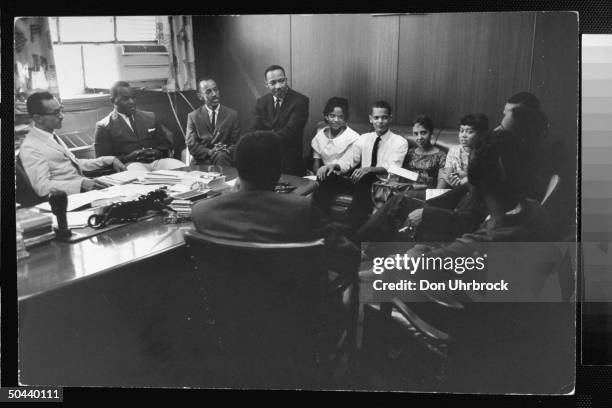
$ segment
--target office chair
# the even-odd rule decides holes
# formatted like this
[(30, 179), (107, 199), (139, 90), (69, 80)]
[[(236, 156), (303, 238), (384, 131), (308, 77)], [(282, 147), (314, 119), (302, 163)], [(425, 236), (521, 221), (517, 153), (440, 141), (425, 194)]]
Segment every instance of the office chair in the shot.
[(276, 388), (317, 387), (331, 375), (329, 359), (338, 355), (339, 349), (350, 345), (354, 336), (354, 324), (346, 324), (341, 315), (350, 320), (357, 309), (350, 308), (346, 313), (333, 313), (329, 310), (340, 304), (339, 296), (347, 289), (351, 289), (351, 298), (356, 304), (356, 291), (351, 288), (356, 279), (341, 278), (328, 285), (328, 273), (324, 264), (324, 243), (322, 239), (304, 243), (260, 243), (225, 240), (190, 231), (184, 235), (193, 269), (187, 274), (183, 287), (196, 298), (194, 302), (199, 308), (187, 311), (191, 318), (201, 322), (205, 335), (213, 337), (214, 349), (207, 352), (223, 356), (219, 368), (219, 376), (227, 375), (227, 386)]
[(17, 155), (15, 162), (16, 184), (16, 202), (20, 204), (24, 207), (30, 207), (46, 201), (46, 197), (41, 197), (37, 195), (32, 186), (27, 173), (26, 173), (19, 155)]

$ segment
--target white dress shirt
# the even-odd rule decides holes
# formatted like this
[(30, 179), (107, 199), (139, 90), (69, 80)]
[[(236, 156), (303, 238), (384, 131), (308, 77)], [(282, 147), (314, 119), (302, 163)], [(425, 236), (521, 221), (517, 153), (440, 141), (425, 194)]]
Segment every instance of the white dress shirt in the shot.
[(122, 117), (130, 129), (134, 132), (135, 132), (131, 125), (130, 120), (128, 116), (118, 111), (116, 111), (119, 116)]
[[(218, 122), (220, 103), (214, 110), (209, 108), (208, 105), (204, 105), (207, 111), (211, 125), (212, 123), (212, 117), (213, 111), (216, 112), (215, 115), (215, 122)], [(216, 123), (215, 124), (216, 126)]]
[[(395, 165), (401, 167), (408, 150), (408, 143), (405, 138), (388, 130), (381, 138), (378, 146), (377, 157), (377, 167), (382, 167), (388, 170), (391, 166)], [(371, 157), (374, 144), (378, 136), (375, 131), (361, 135), (351, 148), (351, 153), (343, 156), (338, 162), (341, 173), (345, 173), (361, 164), (360, 168), (371, 167)]]

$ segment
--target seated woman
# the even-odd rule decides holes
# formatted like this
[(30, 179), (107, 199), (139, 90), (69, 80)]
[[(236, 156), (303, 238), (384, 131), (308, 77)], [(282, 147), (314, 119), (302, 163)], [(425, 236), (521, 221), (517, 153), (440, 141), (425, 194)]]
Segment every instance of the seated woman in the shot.
[(347, 99), (339, 97), (332, 97), (327, 102), (323, 111), (323, 115), (327, 125), (318, 131), (312, 140), (311, 145), (313, 149), (313, 166), (312, 170), (317, 176), (318, 180), (324, 180), (329, 172), (343, 155), (347, 153), (354, 142), (359, 138), (359, 134), (346, 125), (349, 118), (349, 105)]
[(445, 167), (446, 153), (436, 146), (432, 145), (431, 140), (434, 128), (434, 124), (430, 118), (424, 115), (420, 115), (413, 121), (413, 134), (416, 139), (417, 147), (409, 149), (403, 164), (403, 168), (420, 173), (414, 188), (436, 188), (441, 170)]
[(443, 174), (440, 178), (438, 182), (437, 188), (453, 188), (467, 183), (467, 169), (469, 161), (470, 152), (473, 146), (473, 141), (476, 135), (488, 133), (489, 123), (487, 116), (483, 114), (469, 114), (461, 118), (458, 137), (460, 144), (450, 148), (447, 156)]
[[(497, 257), (515, 253), (521, 257), (532, 253), (534, 248), (545, 248), (546, 244), (527, 246), (521, 243), (544, 242), (550, 241), (551, 222), (545, 211), (537, 201), (526, 197), (514, 181), (523, 175), (523, 162), (521, 157), (504, 154), (507, 149), (521, 149), (520, 142), (516, 140), (500, 143), (484, 137), (480, 144), (476, 141), (475, 153), (468, 167), (469, 188), (483, 198), (489, 216), (475, 232), (463, 235), (449, 244), (437, 248), (418, 244), (405, 253), (409, 257), (431, 259), (466, 259), (488, 253), (487, 265), (482, 272), (474, 270), (464, 273), (456, 270), (437, 267), (413, 271), (409, 274), (402, 274), (401, 278), (445, 283), (454, 280), (490, 282), (503, 270), (506, 275), (502, 275), (509, 284), (508, 293), (529, 299), (522, 302), (484, 302), (488, 297), (501, 296), (494, 291), (487, 291), (485, 296), (479, 293), (452, 290), (428, 292), (439, 300), (457, 299), (468, 302), (467, 312), (458, 317), (458, 321), (446, 322), (440, 314), (444, 312), (432, 302), (408, 303), (411, 309), (430, 323), (452, 332), (456, 340), (454, 362), (450, 376), (456, 389), (468, 392), (478, 391), (497, 392), (510, 386), (513, 392), (534, 392), (561, 386), (573, 372), (572, 367), (559, 359), (560, 352), (573, 355), (572, 342), (574, 311), (570, 305), (540, 301), (526, 293), (517, 293), (522, 278), (541, 284), (527, 274), (521, 275), (509, 265), (500, 265)], [(381, 279), (370, 270), (359, 273), (363, 280)], [(415, 295), (406, 290), (403, 300), (410, 301)], [(548, 371), (555, 372), (555, 380), (546, 378)], [(488, 246), (489, 242), (503, 242), (508, 244)], [(530, 271), (537, 269), (537, 264), (528, 264)], [(519, 367), (511, 361), (521, 361), (525, 363)], [(473, 359), (477, 348), (479, 359)], [(469, 299), (482, 301), (469, 304)]]

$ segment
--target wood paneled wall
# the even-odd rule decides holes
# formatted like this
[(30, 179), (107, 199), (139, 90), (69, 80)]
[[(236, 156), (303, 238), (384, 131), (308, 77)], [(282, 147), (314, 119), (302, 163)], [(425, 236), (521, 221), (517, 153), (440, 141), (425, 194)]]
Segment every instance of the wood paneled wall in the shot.
[[(395, 124), (406, 125), (419, 113), (430, 114), (439, 128), (456, 128), (460, 117), (470, 112), (485, 112), (493, 125), (499, 123), (505, 100), (514, 93), (528, 89), (539, 96), (551, 122), (551, 133), (574, 146), (577, 138), (578, 64), (577, 15), (571, 12), (557, 13), (524, 12), (520, 13), (473, 13), (375, 16), (369, 15), (288, 15), (210, 16), (194, 17), (194, 38), (197, 76), (213, 76), (220, 86), (224, 103), (238, 110), (245, 130), (250, 122), (255, 99), (266, 92), (263, 77), (265, 66), (279, 64), (285, 67), (292, 87), (310, 98), (310, 118), (305, 130), (306, 142), (312, 137), (326, 100), (334, 95), (349, 98), (353, 122), (366, 122), (369, 106), (375, 99), (384, 99), (393, 105)], [(309, 144), (305, 142), (306, 157)]]

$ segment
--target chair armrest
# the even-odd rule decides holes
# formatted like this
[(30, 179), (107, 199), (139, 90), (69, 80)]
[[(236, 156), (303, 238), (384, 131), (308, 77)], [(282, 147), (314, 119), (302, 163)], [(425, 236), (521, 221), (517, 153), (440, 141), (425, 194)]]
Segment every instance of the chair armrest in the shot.
[(432, 326), (423, 320), (413, 311), (406, 306), (405, 303), (396, 298), (391, 301), (393, 309), (394, 307), (399, 313), (419, 330), (427, 335), (432, 340), (443, 342), (451, 340), (451, 336), (448, 334)]

